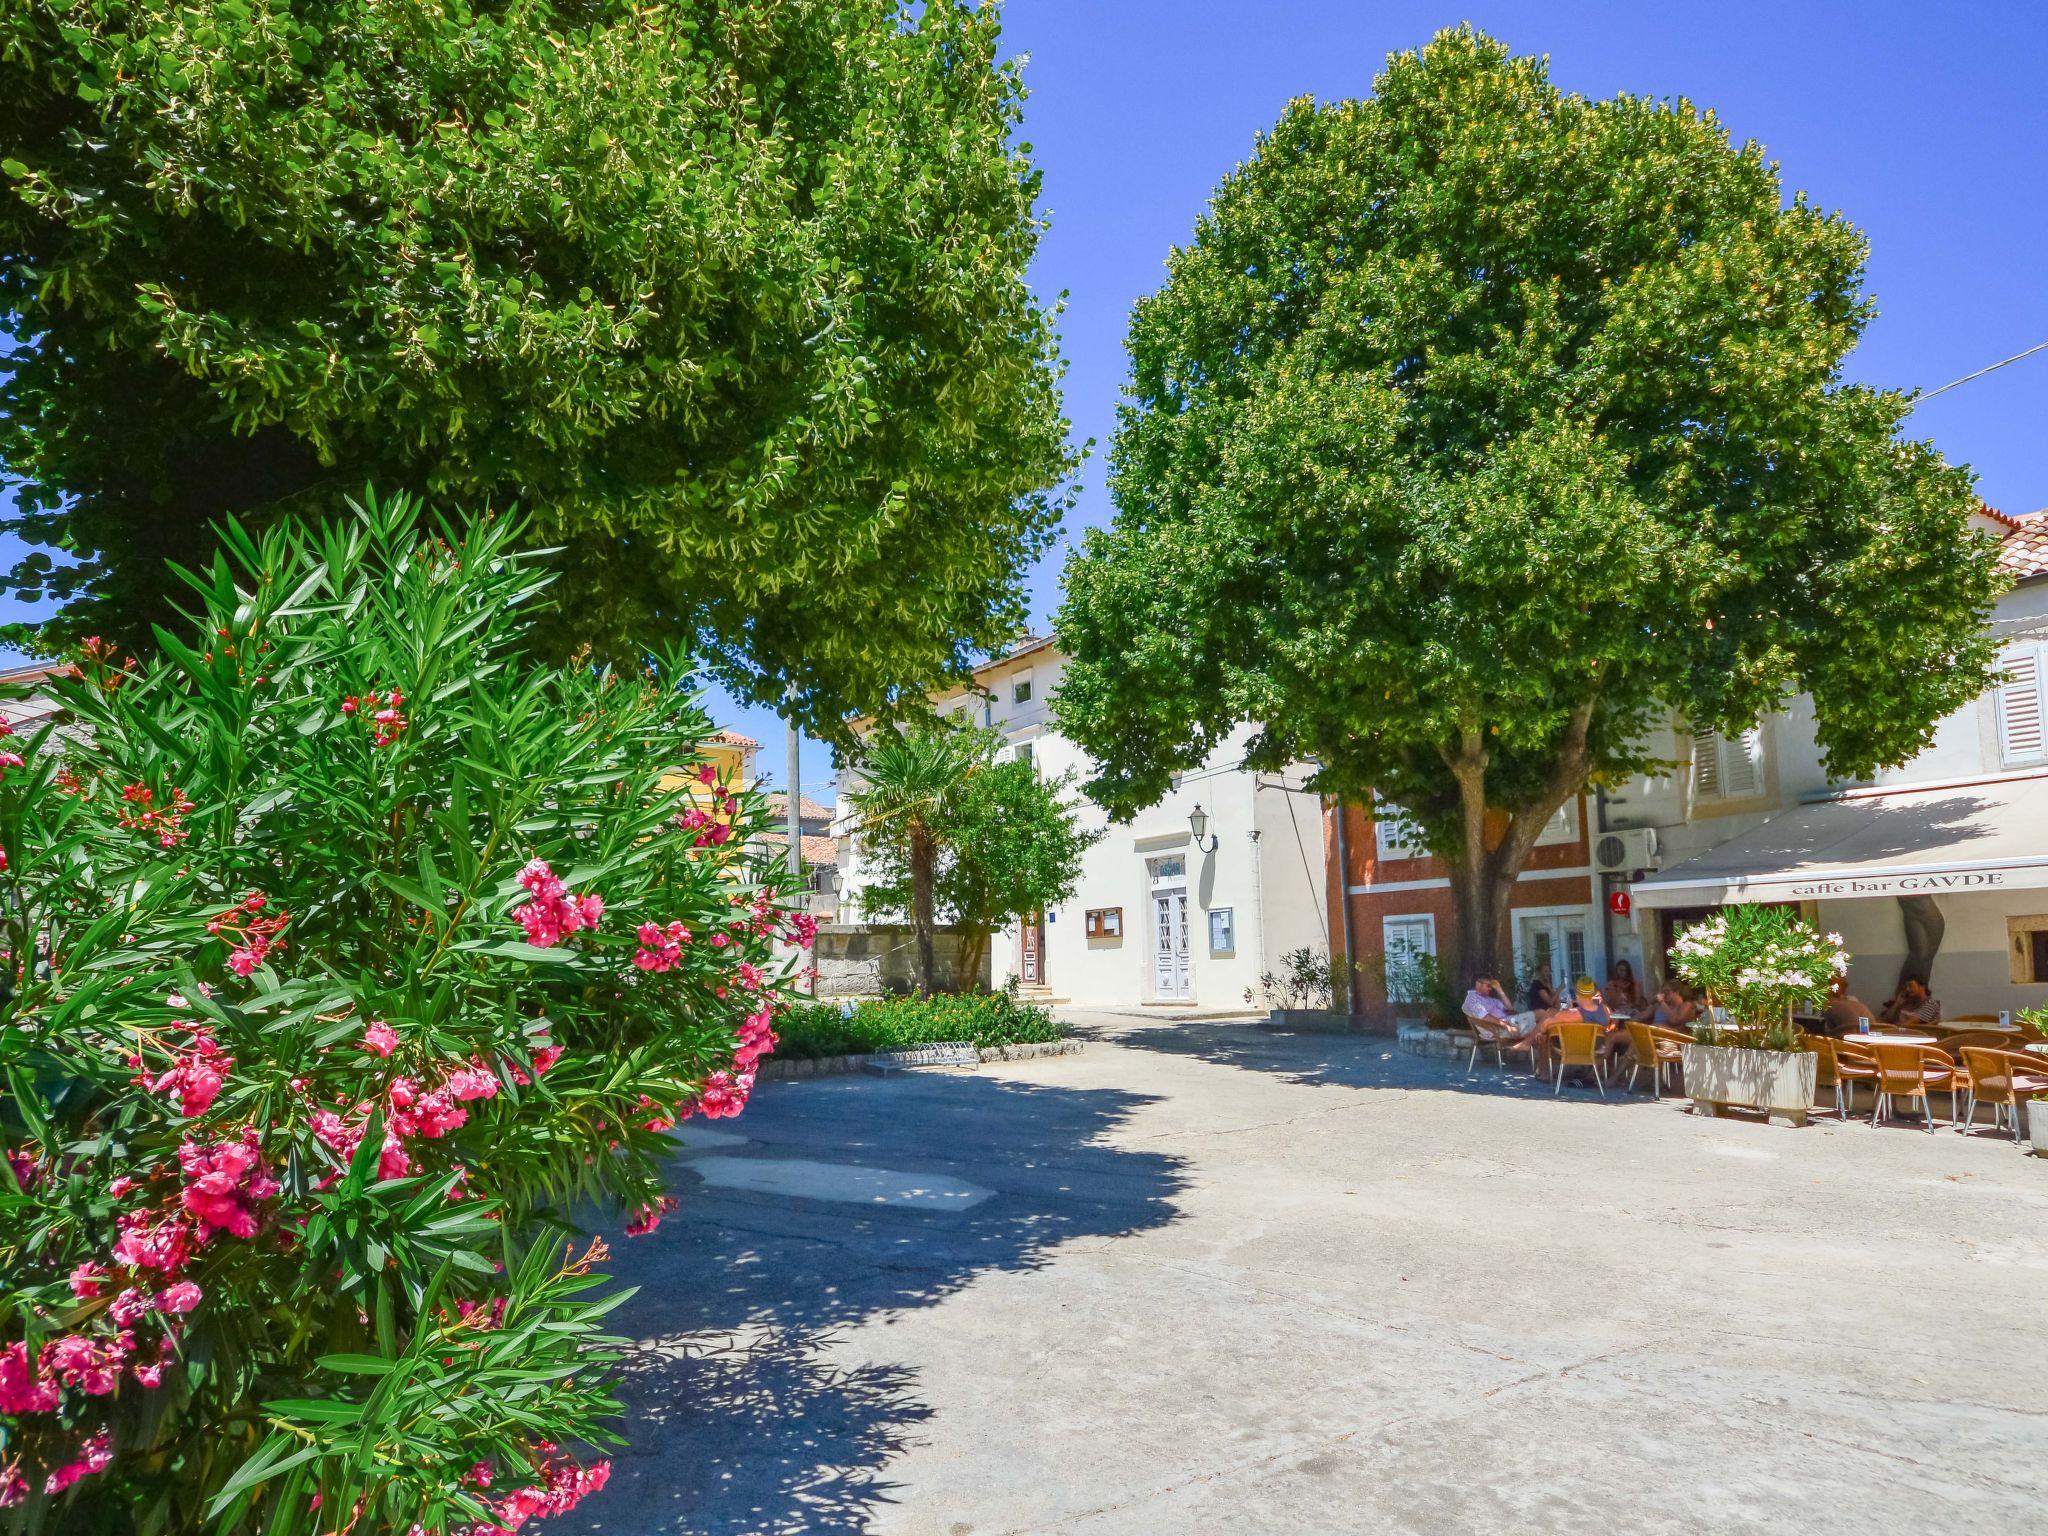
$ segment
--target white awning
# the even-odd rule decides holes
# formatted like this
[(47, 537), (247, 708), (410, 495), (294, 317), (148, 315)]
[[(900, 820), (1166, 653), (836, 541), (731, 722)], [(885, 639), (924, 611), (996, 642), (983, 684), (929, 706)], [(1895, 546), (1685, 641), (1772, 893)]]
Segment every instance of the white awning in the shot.
[(1779, 902), (2048, 888), (2048, 772), (1894, 789), (1858, 790), (1783, 812), (1752, 831), (1632, 886), (1634, 904), (1648, 908), (1690, 907), (1736, 902)]

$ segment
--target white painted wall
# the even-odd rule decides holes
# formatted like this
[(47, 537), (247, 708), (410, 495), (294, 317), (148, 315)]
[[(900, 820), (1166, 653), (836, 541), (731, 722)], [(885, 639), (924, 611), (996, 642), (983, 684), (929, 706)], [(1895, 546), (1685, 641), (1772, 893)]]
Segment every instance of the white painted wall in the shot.
[[(1328, 949), (1320, 806), (1315, 796), (1298, 791), (1307, 773), (1255, 776), (1238, 766), (1253, 729), (1246, 726), (1226, 741), (1200, 769), (1189, 773), (1159, 802), (1125, 823), (1111, 823), (1103, 812), (1078, 795), (1082, 825), (1103, 835), (1087, 853), (1075, 896), (1046, 913), (1044, 978), (1053, 995), (1083, 1006), (1127, 1007), (1151, 1004), (1155, 999), (1149, 860), (1176, 854), (1185, 857), (1189, 898), (1191, 1007), (1203, 1011), (1245, 1008), (1245, 992), (1291, 948)], [(956, 710), (999, 730), (1014, 745), (1027, 742), (1042, 775), (1086, 777), (1090, 767), (1082, 750), (1052, 729), (1048, 704), (1064, 666), (1058, 652), (1047, 648), (981, 668), (976, 679), (988, 697), (957, 693), (938, 700), (940, 710)], [(1021, 936), (1014, 927), (991, 940), (992, 983), (1000, 987), (1020, 968)], [(1122, 908), (1121, 936), (1089, 939), (1084, 918), (1089, 908)], [(842, 840), (844, 888), (852, 899), (865, 875), (857, 838)], [(1188, 818), (1198, 802), (1208, 814), (1214, 851), (1196, 853)], [(1232, 913), (1232, 942), (1226, 950), (1210, 947), (1210, 914), (1222, 908)], [(1027, 673), (1033, 697), (1015, 703), (1013, 685)], [(839, 802), (845, 806), (853, 778), (842, 772)]]
[[(1751, 802), (1690, 804), (1686, 769), (1638, 778), (1609, 795), (1609, 827), (1657, 827), (1665, 868), (1747, 833), (1781, 810), (1850, 786), (1830, 779), (1821, 763), (1811, 699), (1803, 695), (1764, 722), (1766, 793)], [(2013, 1006), (2048, 1006), (2048, 986), (2016, 986), (2009, 977), (2006, 917), (2035, 914), (2045, 905), (2043, 892), (1937, 897), (1947, 927), (1934, 966), (1933, 989), (1948, 1014), (1992, 1012)], [(1999, 756), (1995, 695), (1987, 692), (1939, 722), (1930, 745), (1908, 762), (1854, 783), (1891, 786), (1974, 778), (2011, 771)], [(1905, 948), (1901, 912), (1894, 898), (1820, 902), (1816, 913), (1823, 928), (1843, 934), (1852, 955), (1851, 985), (1865, 1001), (1880, 1007), (1895, 989)], [(2048, 581), (2036, 580), (2004, 594), (1995, 608), (1990, 630), (2002, 645), (2048, 638)], [(1653, 949), (1655, 916), (1642, 911), (1627, 923), (1617, 922), (1617, 948)], [(1662, 727), (1652, 746), (1660, 757), (1684, 762), (1691, 745), (1673, 726)]]

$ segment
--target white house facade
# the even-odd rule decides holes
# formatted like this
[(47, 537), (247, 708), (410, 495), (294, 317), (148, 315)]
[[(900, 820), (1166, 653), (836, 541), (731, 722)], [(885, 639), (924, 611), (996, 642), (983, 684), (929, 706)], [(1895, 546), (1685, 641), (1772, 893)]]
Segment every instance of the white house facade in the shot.
[[(1624, 957), (1643, 981), (1661, 980), (1676, 930), (1726, 902), (1782, 902), (1845, 938), (1852, 954), (1851, 988), (1865, 1001), (1881, 1006), (1908, 968), (1922, 975), (1949, 1015), (2048, 1005), (2048, 512), (2017, 518), (1986, 511), (1976, 522), (2014, 582), (1990, 620), (2009, 679), (1940, 722), (1928, 747), (1908, 763), (1857, 783), (1831, 781), (1821, 760), (1810, 699), (1802, 697), (1734, 740), (1672, 720), (1648, 746), (1675, 769), (1582, 796), (1540, 842), (1511, 904), (1517, 981), (1543, 963), (1560, 979), (1580, 970), (1602, 978)], [(1357, 1005), (1370, 1014), (1398, 1004), (1375, 979), (1399, 950), (1447, 950), (1451, 912), (1447, 879), (1435, 859), (1402, 843), (1398, 822), (1353, 806), (1332, 821), (1328, 866), (1344, 870), (1345, 906), (1332, 908), (1363, 965)]]
[[(1329, 952), (1320, 803), (1301, 788), (1308, 770), (1256, 775), (1241, 765), (1249, 727), (1227, 740), (1201, 768), (1182, 775), (1166, 797), (1128, 822), (1112, 822), (1087, 800), (1079, 801), (1083, 825), (1101, 834), (1086, 855), (1074, 897), (993, 938), (990, 983), (1000, 988), (1012, 978), (1031, 993), (1084, 1006), (1214, 1012), (1246, 1008), (1246, 994), (1293, 949)], [(1066, 660), (1048, 640), (1029, 640), (975, 671), (974, 686), (935, 699), (939, 710), (998, 730), (1012, 755), (1026, 757), (1047, 777), (1090, 772), (1085, 753), (1055, 730), (1048, 707)], [(844, 917), (850, 915), (866, 882), (857, 828), (843, 811), (839, 834)], [(842, 768), (839, 801), (843, 808), (857, 780)]]

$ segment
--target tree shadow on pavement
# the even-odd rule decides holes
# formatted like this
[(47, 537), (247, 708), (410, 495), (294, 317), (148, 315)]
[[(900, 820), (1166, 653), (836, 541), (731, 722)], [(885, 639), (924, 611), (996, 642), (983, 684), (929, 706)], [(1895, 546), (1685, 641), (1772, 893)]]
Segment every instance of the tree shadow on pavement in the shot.
[(1182, 1181), (1177, 1158), (1104, 1145), (1101, 1138), (1151, 1099), (1124, 1091), (1049, 1087), (972, 1074), (910, 1073), (899, 1079), (841, 1078), (766, 1085), (741, 1117), (695, 1131), (693, 1151), (678, 1160), (674, 1187), (683, 1203), (652, 1235), (613, 1243), (615, 1278), (642, 1289), (615, 1315), (616, 1331), (638, 1341), (619, 1371), (627, 1448), (614, 1454), (611, 1485), (548, 1530), (738, 1536), (859, 1533), (896, 1492), (886, 1470), (931, 1415), (911, 1369), (853, 1358), (835, 1347), (856, 1323), (937, 1303), (984, 1273), (1038, 1269), (1061, 1242), (1129, 1234), (1171, 1222)]
[[(1397, 1091), (1429, 1091), (1520, 1098), (1551, 1098), (1557, 1096), (1550, 1077), (1534, 1077), (1520, 1061), (1502, 1069), (1487, 1054), (1473, 1071), (1462, 1051), (1455, 1059), (1418, 1056), (1402, 1049), (1393, 1037), (1267, 1030), (1243, 1021), (1149, 1021), (1122, 1028), (1097, 1023), (1085, 1033), (1123, 1047), (1173, 1055), (1275, 1076), (1291, 1084)], [(1608, 1080), (1605, 1096), (1597, 1091), (1588, 1072), (1567, 1072), (1561, 1097), (1620, 1107), (1653, 1103), (1645, 1080), (1637, 1093), (1627, 1090), (1627, 1069)]]

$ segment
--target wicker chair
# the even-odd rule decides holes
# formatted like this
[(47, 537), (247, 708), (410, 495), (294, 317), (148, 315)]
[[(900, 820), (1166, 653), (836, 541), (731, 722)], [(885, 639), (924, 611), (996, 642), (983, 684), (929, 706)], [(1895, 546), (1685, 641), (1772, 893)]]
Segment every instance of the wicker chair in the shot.
[(1534, 1072), (1534, 1047), (1531, 1042), (1517, 1039), (1517, 1033), (1509, 1022), (1469, 1013), (1462, 1015), (1474, 1043), (1468, 1062), (1468, 1075), (1474, 1071), (1481, 1052), (1485, 1050), (1493, 1050), (1497, 1064), (1506, 1070), (1505, 1054), (1509, 1052), (1528, 1055)]
[[(1930, 1047), (1872, 1038), (1870, 1049), (1878, 1067), (1872, 1118), (1873, 1126), (1890, 1117), (1892, 1100), (1898, 1097), (1920, 1100), (1929, 1133), (1935, 1129), (1930, 1091), (1954, 1092), (1956, 1084), (1955, 1064), (1943, 1053)], [(1951, 1124), (1955, 1105), (1951, 1099)]]
[(1561, 1092), (1562, 1078), (1567, 1068), (1582, 1067), (1590, 1069), (1601, 1095), (1605, 1097), (1605, 1086), (1599, 1056), (1599, 1044), (1604, 1032), (1602, 1025), (1581, 1021), (1557, 1021), (1548, 1026), (1555, 1045), (1555, 1065), (1554, 1094)]
[(1838, 1040), (1828, 1039), (1829, 1057), (1832, 1063), (1838, 1117), (1847, 1120), (1856, 1085), (1868, 1084), (1874, 1087), (1878, 1078), (1878, 1067), (1867, 1042), (1873, 1037), (1849, 1036)]
[(1667, 1070), (1675, 1073), (1681, 1060), (1681, 1046), (1690, 1040), (1683, 1032), (1642, 1022), (1630, 1021), (1625, 1026), (1631, 1043), (1632, 1061), (1628, 1090), (1634, 1091), (1637, 1075), (1646, 1070), (1650, 1072), (1652, 1096), (1661, 1096), (1661, 1084)]
[(2020, 1103), (2048, 1094), (2048, 1074), (2043, 1071), (2044, 1064), (2035, 1057), (2011, 1051), (1965, 1046), (1961, 1051), (1969, 1085), (1969, 1100), (1964, 1122), (1965, 1132), (1974, 1126), (1978, 1103), (1987, 1102), (1994, 1107), (1994, 1130), (2002, 1128), (2002, 1120), (2009, 1115), (2015, 1141), (2021, 1140)]

